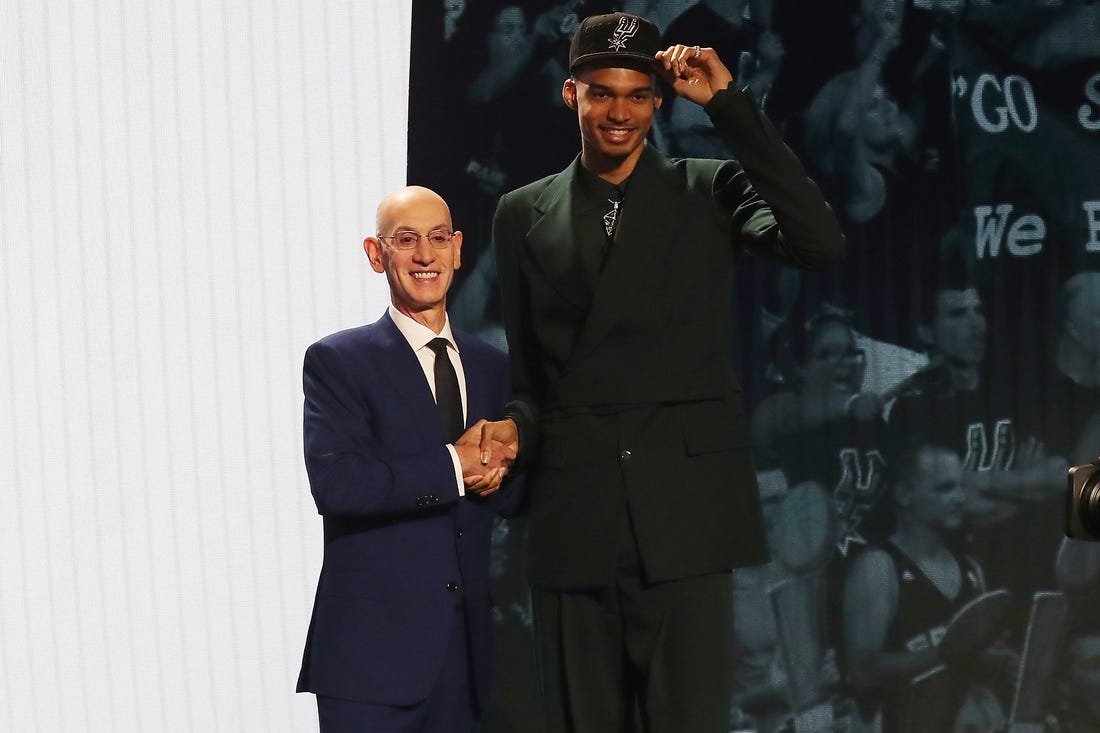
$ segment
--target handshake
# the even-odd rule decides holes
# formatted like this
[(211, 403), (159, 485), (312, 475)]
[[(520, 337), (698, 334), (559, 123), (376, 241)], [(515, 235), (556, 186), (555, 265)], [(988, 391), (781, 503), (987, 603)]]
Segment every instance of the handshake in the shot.
[(463, 480), (467, 494), (484, 497), (497, 491), (519, 451), (518, 429), (514, 421), (510, 419), (492, 422), (482, 419), (468, 429), (454, 444), (463, 472)]

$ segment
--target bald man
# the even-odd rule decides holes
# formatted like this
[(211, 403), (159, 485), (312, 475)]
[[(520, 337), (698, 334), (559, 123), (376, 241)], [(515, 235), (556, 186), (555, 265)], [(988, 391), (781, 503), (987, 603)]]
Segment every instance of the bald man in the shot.
[(304, 362), (304, 452), (312, 494), (324, 524), (324, 557), (297, 690), (316, 693), (321, 733), (372, 731), (464, 732), (473, 730), (489, 702), (491, 646), (489, 551), (493, 514), (514, 510), (520, 490), (504, 480), (513, 454), (498, 444), (491, 462), (482, 465), (478, 441), (483, 420), (500, 416), (509, 389), (504, 352), (451, 328), (446, 311), (447, 292), (461, 261), (462, 233), (454, 230), (448, 205), (425, 187), (407, 187), (389, 194), (377, 208), (377, 234), (366, 238), (363, 246), (373, 271), (386, 275), (392, 304), (378, 322), (329, 335), (308, 348)]

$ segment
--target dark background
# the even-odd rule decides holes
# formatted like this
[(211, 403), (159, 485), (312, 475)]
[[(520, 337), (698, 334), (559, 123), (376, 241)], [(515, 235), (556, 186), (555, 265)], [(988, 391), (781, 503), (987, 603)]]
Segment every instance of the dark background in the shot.
[[(849, 325), (861, 355), (859, 391), (883, 396), (885, 422), (903, 381), (922, 371), (930, 378), (911, 392), (936, 392), (919, 323), (929, 294), (946, 282), (977, 289), (984, 307), (986, 329), (981, 408), (991, 420), (1006, 413), (1015, 424), (1016, 461), (1028, 437), (1068, 465), (1093, 459), (1100, 449), (1079, 438), (1095, 412), (1095, 389), (1083, 389), (1071, 405), (1060, 386), (1054, 348), (1063, 329), (1062, 288), (1068, 277), (1100, 267), (1100, 8), (1088, 2), (966, 2), (962, 0), (762, 0), (743, 2), (507, 2), (500, 0), (415, 0), (413, 9), (408, 180), (437, 190), (451, 205), (456, 227), (464, 231), (463, 265), (452, 293), (451, 315), (459, 325), (505, 347), (489, 243), (491, 217), (500, 193), (563, 169), (579, 151), (576, 119), (559, 98), (569, 39), (580, 17), (622, 8), (657, 20), (668, 42), (712, 46), (749, 87), (824, 191), (843, 222), (851, 250), (843, 265), (827, 273), (799, 276), (747, 258), (737, 276), (737, 356), (750, 410), (766, 412), (772, 395), (798, 390), (799, 356), (814, 348), (812, 317), (831, 313)], [(848, 502), (852, 487), (874, 492), (842, 466), (869, 467), (868, 455), (889, 456), (874, 423), (807, 458), (807, 434), (783, 446), (756, 446), (769, 521), (782, 526), (794, 512), (799, 537), (820, 524), (825, 549), (807, 564), (793, 561), (781, 527), (773, 532), (775, 561), (767, 568), (738, 571), (739, 692), (736, 730), (854, 730), (854, 697), (837, 643), (844, 610), (838, 595), (852, 554), (877, 536), (858, 529), (895, 524), (891, 501)], [(997, 730), (1028, 695), (1044, 715), (1065, 717), (1065, 694), (1050, 689), (1018, 690), (1028, 625), (1060, 655), (1070, 621), (1039, 626), (1030, 620), (1033, 594), (1043, 590), (1083, 595), (1054, 565), (1061, 542), (1060, 487), (1053, 487), (1045, 500), (1008, 506), (1008, 520), (965, 525), (951, 545), (986, 564), (987, 587), (1012, 587), (1013, 618), (994, 648), (965, 678), (984, 726), (972, 730)], [(538, 730), (522, 560), (523, 520), (497, 527), (497, 558), (500, 684), (490, 731)], [(652, 142), (672, 156), (728, 157), (696, 109), (669, 93), (655, 123)], [(805, 496), (826, 496), (820, 517)], [(1100, 340), (1100, 293), (1097, 289), (1093, 317)], [(696, 266), (672, 253), (669, 266)], [(799, 665), (822, 670), (807, 681)]]

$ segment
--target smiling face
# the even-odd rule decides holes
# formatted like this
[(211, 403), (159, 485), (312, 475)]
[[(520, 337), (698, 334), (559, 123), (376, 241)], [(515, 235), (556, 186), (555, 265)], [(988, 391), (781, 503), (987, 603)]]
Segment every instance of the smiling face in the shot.
[(603, 68), (581, 67), (573, 77), (564, 83), (562, 95), (568, 107), (577, 111), (582, 143), (582, 161), (586, 167), (599, 175), (609, 172), (623, 172), (628, 176), (642, 151), (645, 139), (651, 127), (654, 112), (660, 107), (661, 100), (653, 74), (636, 68)]
[(816, 325), (811, 331), (809, 350), (799, 370), (803, 393), (809, 395), (823, 395), (833, 392), (853, 394), (859, 390), (864, 376), (863, 354), (857, 349), (851, 328), (839, 321), (829, 320)]
[(449, 243), (443, 248), (434, 247), (425, 235), (417, 237), (415, 247), (407, 250), (397, 249), (394, 237), (403, 232), (424, 235), (438, 231), (452, 232), (452, 223), (449, 210), (443, 199), (428, 189), (414, 186), (398, 190), (385, 198), (377, 210), (377, 237), (368, 237), (363, 243), (373, 270), (386, 274), (391, 294), (391, 302), (398, 311), (431, 328), (438, 333), (445, 320), (446, 296), (456, 270), (460, 267), (461, 232), (455, 232)]

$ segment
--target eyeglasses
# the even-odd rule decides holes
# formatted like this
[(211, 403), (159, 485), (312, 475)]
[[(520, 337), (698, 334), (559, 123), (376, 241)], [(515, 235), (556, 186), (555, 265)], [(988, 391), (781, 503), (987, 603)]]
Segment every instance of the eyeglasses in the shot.
[(431, 246), (438, 249), (444, 249), (450, 244), (455, 232), (440, 229), (431, 231), (427, 235), (412, 231), (400, 231), (390, 236), (377, 236), (381, 240), (386, 241), (393, 247), (400, 250), (410, 250), (416, 247), (421, 237), (425, 237)]

